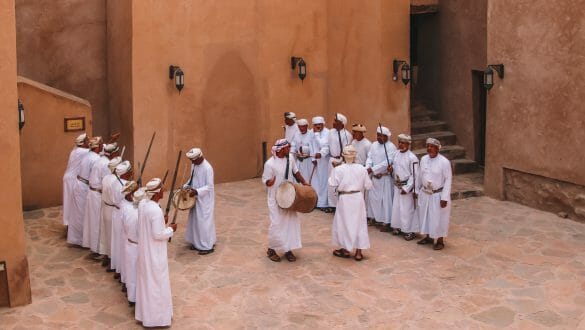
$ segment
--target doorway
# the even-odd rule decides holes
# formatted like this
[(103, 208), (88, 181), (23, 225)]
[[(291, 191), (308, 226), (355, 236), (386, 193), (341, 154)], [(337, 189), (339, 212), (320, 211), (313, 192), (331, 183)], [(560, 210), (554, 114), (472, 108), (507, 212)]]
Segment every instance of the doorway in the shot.
[(485, 166), (485, 159), (486, 127), (487, 96), (487, 92), (483, 85), (483, 71), (479, 70), (472, 70), (472, 93), (474, 133), (475, 160), (481, 167)]

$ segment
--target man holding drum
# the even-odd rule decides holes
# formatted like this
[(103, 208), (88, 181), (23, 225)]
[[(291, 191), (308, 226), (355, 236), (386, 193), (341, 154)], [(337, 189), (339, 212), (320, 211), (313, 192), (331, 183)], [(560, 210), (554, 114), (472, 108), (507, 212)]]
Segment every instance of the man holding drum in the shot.
[(267, 255), (270, 260), (277, 262), (282, 261), (276, 250), (285, 251), (284, 257), (290, 262), (296, 261), (296, 258), (292, 252), (293, 249), (301, 248), (301, 228), (299, 219), (296, 211), (280, 208), (277, 203), (276, 196), (277, 189), (285, 181), (293, 182), (293, 175), (302, 185), (308, 185), (298, 169), (293, 157), (289, 156), (290, 148), (290, 143), (285, 139), (278, 139), (272, 148), (272, 157), (266, 161), (262, 177), (262, 181), (267, 187), (267, 200), (271, 224), (270, 225), (268, 235), (268, 246)]
[(206, 255), (214, 252), (214, 248), (216, 241), (216, 234), (214, 220), (214, 171), (210, 164), (203, 156), (201, 149), (197, 148), (192, 148), (185, 156), (190, 159), (192, 163), (190, 180), (182, 187), (189, 191), (190, 196), (196, 198), (196, 202), (194, 207), (190, 209), (189, 214), (188, 223), (185, 234), (185, 238), (191, 245), (191, 250), (197, 250), (199, 255)]

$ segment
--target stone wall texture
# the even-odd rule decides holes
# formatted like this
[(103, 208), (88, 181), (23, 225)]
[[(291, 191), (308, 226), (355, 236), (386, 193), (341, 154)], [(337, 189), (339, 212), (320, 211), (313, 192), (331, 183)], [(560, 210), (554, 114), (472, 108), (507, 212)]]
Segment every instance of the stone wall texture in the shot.
[(17, 44), (18, 74), (47, 85), (88, 100), (92, 104), (95, 130), (97, 134), (106, 135), (110, 134), (109, 115), (107, 65), (106, 10), (106, 0), (16, 0)]
[(23, 208), (29, 210), (54, 206), (62, 204), (62, 180), (67, 164), (70, 153), (74, 146), (74, 140), (82, 131), (64, 132), (64, 119), (85, 117), (86, 133), (91, 136), (92, 132), (92, 116), (91, 107), (88, 101), (23, 77), (18, 77), (18, 95), (25, 107), (26, 117), (25, 127), (21, 130), (20, 141), (20, 154), (22, 178)]
[(505, 199), (516, 202), (549, 212), (558, 213), (565, 213), (569, 218), (583, 222), (585, 222), (585, 186), (562, 181), (508, 169), (504, 169), (505, 188)]
[(582, 76), (585, 71), (585, 29), (582, 13), (585, 8), (585, 1), (505, 0), (490, 0), (488, 4), (488, 64), (504, 63), (506, 76), (502, 79), (495, 76), (493, 89), (488, 94), (485, 192), (492, 197), (503, 198), (505, 190), (504, 168), (570, 183), (585, 187), (585, 167), (580, 146), (585, 139), (585, 112), (582, 107), (585, 102), (585, 81)]
[[(2, 239), (0, 239), (0, 260), (6, 263), (9, 297), (8, 305), (17, 306), (31, 303), (31, 293), (27, 258), (25, 248), (25, 240), (22, 210), (21, 187), (20, 151), (17, 104), (17, 87), (15, 11), (15, 5), (13, 0), (0, 1), (0, 150), (2, 150), (2, 161), (0, 165), (0, 170), (4, 191), (0, 200), (0, 208), (3, 212), (0, 216), (0, 228), (2, 228)], [(0, 306), (7, 304), (0, 295)]]

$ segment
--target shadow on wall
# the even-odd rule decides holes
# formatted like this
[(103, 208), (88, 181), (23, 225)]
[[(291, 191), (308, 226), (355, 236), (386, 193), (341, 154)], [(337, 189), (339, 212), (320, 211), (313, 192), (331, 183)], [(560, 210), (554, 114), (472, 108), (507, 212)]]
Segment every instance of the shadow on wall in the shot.
[(217, 61), (210, 71), (208, 80), (202, 96), (202, 104), (205, 134), (206, 156), (214, 168), (215, 178), (216, 183), (247, 179), (257, 176), (262, 166), (261, 161), (262, 154), (259, 128), (261, 127), (259, 105), (256, 95), (254, 78), (249, 68), (244, 62), (238, 52), (230, 51), (219, 57)]

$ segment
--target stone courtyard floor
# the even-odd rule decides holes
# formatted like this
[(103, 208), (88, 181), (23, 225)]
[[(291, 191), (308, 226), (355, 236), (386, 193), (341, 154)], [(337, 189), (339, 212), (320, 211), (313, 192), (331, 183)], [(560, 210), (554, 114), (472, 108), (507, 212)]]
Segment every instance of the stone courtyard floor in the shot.
[[(216, 185), (216, 221), (218, 241), (216, 252), (202, 257), (189, 250), (183, 239), (186, 213), (180, 215), (178, 232), (168, 247), (174, 309), (173, 329), (331, 328), (462, 329), (503, 328), (533, 329), (540, 328), (585, 329), (585, 225), (513, 203), (497, 201), (486, 197), (456, 200), (453, 204), (450, 233), (444, 250), (438, 252), (369, 227), (372, 248), (365, 252), (366, 259), (361, 262), (333, 257), (330, 242), (331, 215), (318, 211), (302, 216), (303, 248), (295, 252), (298, 258), (297, 262), (271, 262), (265, 255), (268, 221), (265, 192), (258, 179)], [(64, 238), (60, 206), (24, 213), (33, 300), (31, 305), (9, 309), (0, 307), (0, 329), (56, 328), (61, 329), (113, 328), (126, 329), (139, 328), (118, 283), (97, 263), (88, 258), (89, 251), (68, 246)]]

